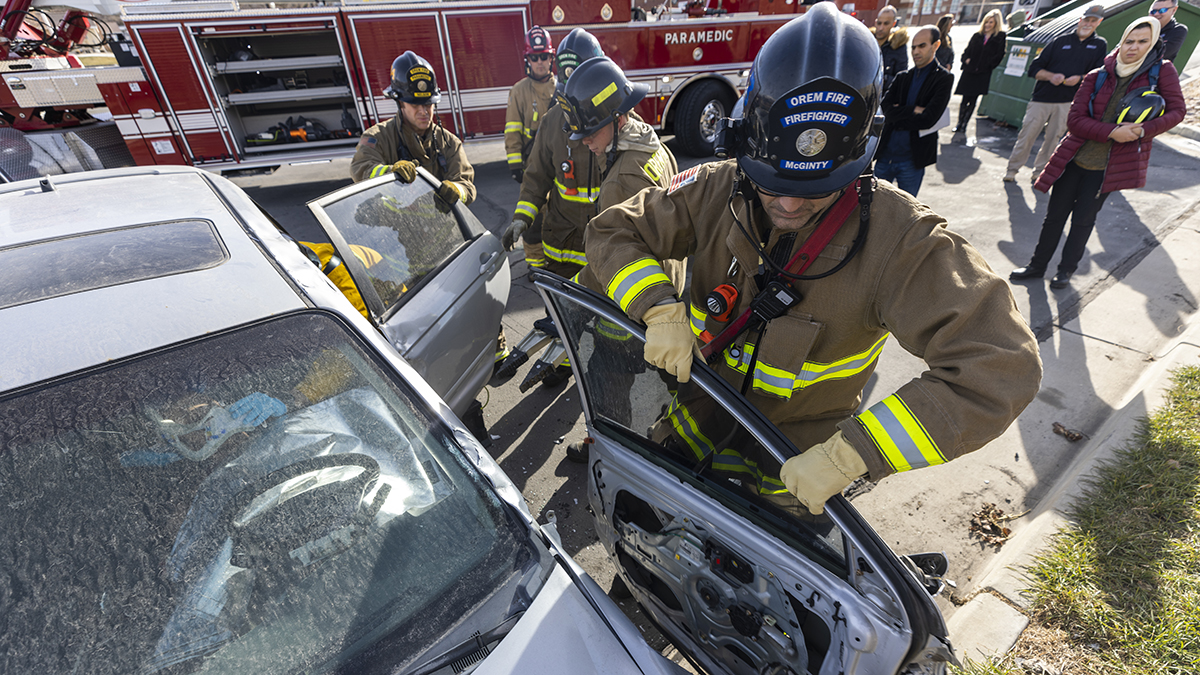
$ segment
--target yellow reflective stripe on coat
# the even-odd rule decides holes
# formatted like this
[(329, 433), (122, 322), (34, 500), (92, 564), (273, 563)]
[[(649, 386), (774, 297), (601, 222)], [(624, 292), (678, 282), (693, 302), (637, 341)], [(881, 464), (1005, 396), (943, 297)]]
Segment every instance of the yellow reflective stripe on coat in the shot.
[(507, 163), (512, 164), (517, 164), (522, 163), (522, 157), (520, 153), (507, 153)]
[[(760, 361), (756, 363), (753, 386), (757, 390), (788, 398), (795, 392), (817, 383), (850, 378), (863, 372), (875, 362), (889, 334), (885, 333), (868, 349), (827, 364), (805, 361), (800, 373), (794, 373)], [(744, 374), (748, 368), (756, 346), (752, 342), (740, 346), (733, 346), (726, 350), (724, 357), (728, 367)]]
[(680, 439), (684, 441), (692, 451), (698, 461), (702, 459), (715, 447), (711, 441), (703, 434), (685, 406), (673, 399), (667, 412), (667, 416)]
[(559, 262), (564, 262), (582, 265), (587, 265), (586, 257), (584, 252), (557, 248), (552, 246), (543, 240), (542, 244), (544, 252), (547, 258)]
[(511, 121), (505, 123), (505, 133), (513, 132), (517, 133), (521, 132), (523, 128), (523, 124), (519, 121)]
[(617, 324), (602, 318), (598, 318), (596, 324), (596, 334), (609, 340), (622, 342), (627, 341), (632, 338), (632, 334)]
[(555, 182), (559, 195), (563, 200), (589, 204), (593, 203), (598, 199), (600, 191), (599, 187), (589, 190), (583, 187), (576, 187), (576, 194), (568, 194), (568, 190), (556, 177)]
[(646, 164), (642, 167), (643, 172), (655, 183), (661, 183), (662, 179), (669, 171), (669, 166), (666, 154), (665, 147), (660, 147), (649, 159)]
[(372, 168), (368, 175), (369, 178), (375, 178), (383, 175), (391, 170), (391, 165), (378, 164)]
[[(746, 458), (734, 448), (724, 448), (713, 455), (713, 469), (729, 473), (746, 474), (753, 480), (759, 493), (764, 494), (778, 494), (788, 491), (782, 481), (777, 478), (765, 475), (754, 461)], [(714, 445), (700, 430), (686, 406), (673, 400), (667, 414), (670, 421), (677, 434), (688, 446), (698, 460), (702, 460), (713, 450)]]
[(532, 203), (525, 201), (519, 201), (515, 209), (514, 215), (524, 215), (532, 220), (535, 219), (539, 211), (538, 207)]
[(693, 333), (698, 337), (702, 334), (705, 328), (705, 321), (707, 317), (707, 312), (703, 309), (693, 304), (689, 303), (690, 322)]
[(715, 454), (712, 467), (716, 470), (732, 473), (748, 474), (754, 481), (759, 494), (778, 494), (787, 492), (786, 486), (780, 479), (765, 475), (754, 461), (745, 457), (737, 450), (726, 448)]
[(898, 395), (892, 395), (869, 408), (857, 417), (877, 446), (884, 458), (896, 472), (900, 472), (945, 463), (946, 459), (924, 427)]
[(628, 311), (628, 307), (643, 291), (652, 286), (662, 284), (671, 285), (671, 280), (665, 273), (658, 261), (651, 258), (643, 258), (634, 261), (620, 269), (606, 287), (606, 292), (608, 296), (618, 303), (623, 311)]

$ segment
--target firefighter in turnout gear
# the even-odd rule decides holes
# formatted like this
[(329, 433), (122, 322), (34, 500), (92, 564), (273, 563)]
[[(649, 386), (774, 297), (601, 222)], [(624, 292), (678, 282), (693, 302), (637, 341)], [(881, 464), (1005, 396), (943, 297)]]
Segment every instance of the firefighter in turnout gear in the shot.
[[(384, 94), (397, 102), (399, 114), (368, 129), (361, 137), (351, 164), (351, 174), (355, 183), (391, 172), (402, 182), (409, 183), (415, 181), (417, 167), (422, 168), (441, 181), (435, 202), (439, 209), (451, 210), (457, 201), (467, 205), (475, 200), (474, 170), (467, 157), (460, 139), (443, 128), (436, 118), (436, 105), (441, 97), (436, 75), (428, 61), (408, 50), (394, 60), (391, 69), (392, 84), (384, 90)], [(502, 325), (497, 338), (495, 361), (498, 365), (509, 353), (505, 334)]]
[[(821, 514), (825, 501), (864, 474), (875, 481), (889, 474), (943, 463), (977, 449), (1004, 431), (1037, 393), (1042, 371), (1037, 346), (1005, 282), (988, 268), (980, 255), (927, 207), (886, 183), (876, 185), (868, 172), (880, 135), (881, 64), (878, 46), (865, 26), (820, 2), (770, 36), (753, 62), (748, 89), (717, 144), (734, 159), (702, 165), (675, 176), (668, 188), (647, 190), (593, 218), (586, 231), (587, 273), (631, 317), (646, 324), (645, 360), (676, 375), (680, 384), (672, 419), (701, 428), (713, 416), (686, 406), (696, 399), (687, 383), (695, 354), (701, 354), (803, 452), (781, 465), (768, 457), (741, 457), (736, 449), (685, 444), (716, 470), (741, 471), (742, 483), (783, 508)], [(887, 337), (926, 362), (928, 370), (865, 411), (857, 410)], [(692, 257), (691, 308), (681, 302), (658, 260)], [(698, 300), (720, 287), (731, 289), (732, 319), (722, 324)], [(760, 474), (746, 481), (747, 466)]]
[[(542, 122), (526, 162), (520, 195), (511, 224), (503, 235), (503, 243), (508, 250), (514, 250), (516, 239), (522, 237), (535, 221), (539, 221), (545, 269), (568, 279), (578, 273), (585, 260), (583, 252), (583, 231), (589, 219), (595, 215), (600, 182), (600, 166), (581, 142), (569, 140), (564, 109), (554, 104)], [(584, 61), (603, 55), (598, 41), (583, 29), (575, 28), (560, 42), (556, 56), (561, 87)]]
[[(505, 145), (508, 165), (517, 183), (522, 183), (525, 168), (543, 119), (554, 104), (554, 93), (557, 81), (552, 71), (552, 62), (555, 52), (550, 36), (543, 28), (536, 26), (526, 33), (524, 57), (526, 77), (513, 86), (509, 93), (506, 115), (505, 134)], [(537, 218), (523, 235), (526, 262), (532, 268), (543, 268), (546, 263), (541, 244), (541, 219)]]
[(398, 103), (399, 114), (368, 129), (361, 137), (351, 164), (351, 175), (355, 182), (393, 172), (403, 183), (415, 180), (417, 167), (423, 168), (443, 183), (437, 193), (447, 206), (459, 201), (469, 205), (475, 198), (474, 171), (458, 138), (444, 129), (436, 119), (436, 105), (441, 97), (436, 75), (428, 61), (409, 50), (394, 60), (391, 68), (392, 84), (383, 91), (385, 95)]
[[(623, 202), (649, 188), (666, 188), (677, 171), (676, 159), (647, 123), (628, 114), (646, 95), (648, 87), (630, 82), (618, 66), (606, 57), (591, 59), (579, 66), (558, 96), (559, 104), (565, 112), (571, 140), (583, 143), (602, 166), (597, 213)], [(599, 354), (620, 349), (630, 336), (616, 326), (603, 322), (597, 329), (597, 350)], [(677, 294), (682, 295), (686, 278), (686, 264), (681, 258), (659, 262)], [(605, 374), (606, 386), (612, 391), (630, 391), (634, 374), (615, 368)], [(566, 449), (567, 458), (582, 463), (587, 460), (586, 445), (574, 442)], [(591, 276), (586, 266), (575, 278), (586, 284)], [(601, 357), (596, 363), (605, 363)]]

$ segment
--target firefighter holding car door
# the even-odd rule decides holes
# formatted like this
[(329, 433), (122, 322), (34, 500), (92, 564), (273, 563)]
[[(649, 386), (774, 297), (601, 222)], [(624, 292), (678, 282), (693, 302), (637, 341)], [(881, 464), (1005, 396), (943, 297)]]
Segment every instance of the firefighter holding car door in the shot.
[[(384, 94), (397, 102), (399, 113), (391, 119), (374, 125), (362, 135), (351, 163), (352, 179), (357, 182), (391, 173), (402, 183), (411, 183), (417, 178), (416, 167), (423, 168), (441, 182), (433, 202), (438, 210), (449, 213), (457, 201), (469, 206), (475, 199), (474, 170), (459, 138), (442, 127), (436, 118), (436, 105), (442, 97), (435, 73), (428, 60), (407, 50), (394, 60), (391, 69), (392, 84), (384, 90)], [(498, 334), (494, 360), (498, 366), (509, 353), (505, 332), (502, 325)]]
[[(746, 93), (725, 129), (722, 145), (733, 159), (702, 165), (677, 175), (667, 189), (649, 189), (593, 218), (586, 231), (587, 270), (629, 316), (646, 324), (645, 360), (674, 374), (680, 382), (679, 402), (685, 405), (692, 360), (701, 353), (803, 452), (757, 480), (758, 493), (798, 510), (789, 493), (814, 514), (860, 475), (875, 481), (889, 474), (940, 464), (977, 449), (1004, 431), (1037, 393), (1042, 371), (1036, 342), (1018, 311), (1007, 283), (990, 270), (980, 255), (928, 208), (887, 183), (876, 184), (868, 171), (880, 137), (881, 66), (878, 45), (865, 26), (820, 2), (770, 36), (754, 61)], [(863, 412), (856, 411), (888, 335), (927, 364), (927, 371)], [(658, 260), (692, 258), (691, 309), (681, 302)], [(768, 467), (760, 458), (746, 458), (745, 467)]]
[(416, 167), (423, 168), (443, 183), (436, 193), (446, 207), (460, 201), (465, 205), (475, 200), (474, 170), (467, 157), (460, 139), (443, 128), (436, 118), (436, 106), (441, 97), (435, 72), (427, 60), (409, 50), (394, 60), (391, 69), (392, 83), (384, 91), (384, 95), (396, 101), (400, 111), (395, 117), (375, 125), (362, 134), (351, 163), (352, 179), (357, 182), (393, 172), (401, 182), (410, 183), (416, 179)]

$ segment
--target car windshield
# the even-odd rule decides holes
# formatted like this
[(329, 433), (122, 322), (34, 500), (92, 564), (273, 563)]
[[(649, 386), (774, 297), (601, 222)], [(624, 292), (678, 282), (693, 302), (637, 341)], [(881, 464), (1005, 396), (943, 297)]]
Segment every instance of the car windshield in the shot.
[(6, 508), (0, 523), (0, 672), (304, 672), (331, 670), (383, 640), (397, 665), (408, 663), (474, 618), (485, 631), (525, 605), (545, 577), (548, 557), (465, 458), (453, 435), (395, 375), (389, 375), (341, 323), (320, 312), (285, 316), (0, 397), (0, 488)]
[(588, 307), (556, 294), (552, 296), (564, 325), (558, 329), (574, 345), (576, 370), (581, 373), (594, 423), (614, 439), (645, 456), (777, 536), (815, 562), (845, 579), (848, 571), (843, 533), (828, 515), (812, 516), (788, 493), (779, 478), (780, 465), (766, 448), (761, 438), (730, 412), (735, 394), (727, 402), (713, 397), (694, 380), (680, 384), (672, 376), (645, 363), (641, 339)]

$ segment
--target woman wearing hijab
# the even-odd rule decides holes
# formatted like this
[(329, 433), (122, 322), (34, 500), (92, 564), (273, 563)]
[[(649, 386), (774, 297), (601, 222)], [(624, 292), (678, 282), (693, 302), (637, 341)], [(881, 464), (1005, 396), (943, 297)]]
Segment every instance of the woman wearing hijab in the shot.
[[(1042, 278), (1059, 242), (1069, 214), (1072, 223), (1051, 288), (1065, 288), (1080, 261), (1102, 205), (1111, 191), (1144, 187), (1153, 138), (1182, 122), (1186, 110), (1176, 69), (1170, 61), (1162, 61), (1164, 47), (1158, 43), (1160, 24), (1154, 17), (1140, 17), (1128, 26), (1116, 49), (1106, 57), (1103, 66), (1087, 74), (1073, 100), (1068, 119), (1068, 132), (1033, 187), (1051, 194), (1038, 243), (1029, 264), (1010, 273), (1010, 280)], [(1141, 122), (1118, 121), (1123, 113), (1129, 114), (1127, 93), (1152, 86), (1166, 104), (1160, 116), (1151, 116)]]
[(1003, 59), (1005, 53), (1006, 35), (1002, 17), (999, 9), (993, 9), (986, 14), (977, 33), (973, 35), (962, 57), (962, 71), (955, 92), (962, 97), (955, 133), (965, 132), (967, 124), (973, 115), (978, 97), (988, 93), (991, 74)]
[(939, 18), (936, 24), (941, 36), (941, 45), (934, 55), (939, 64), (948, 70), (952, 69), (954, 57), (954, 48), (950, 35), (950, 31), (954, 24), (954, 14), (946, 14)]

